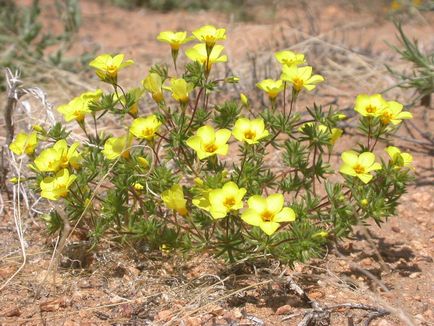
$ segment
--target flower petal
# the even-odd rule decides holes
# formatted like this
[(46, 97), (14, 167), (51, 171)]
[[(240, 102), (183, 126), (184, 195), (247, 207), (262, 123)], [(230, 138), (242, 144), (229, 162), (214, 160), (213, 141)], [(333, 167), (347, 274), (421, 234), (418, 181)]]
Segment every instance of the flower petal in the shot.
[(290, 222), (295, 220), (296, 218), (295, 212), (291, 208), (287, 207), (284, 207), (279, 213), (275, 215), (274, 220), (276, 222), (280, 222), (278, 223), (285, 222)]
[(284, 198), (282, 194), (272, 194), (266, 198), (267, 210), (274, 215), (275, 214), (279, 213), (282, 209), (284, 202)]
[(265, 233), (270, 236), (271, 235), (280, 227), (279, 223), (273, 222), (264, 222), (259, 225), (259, 226), (264, 232)]
[(257, 226), (261, 225), (261, 223), (263, 223), (262, 219), (255, 209), (249, 208), (242, 213), (241, 218), (244, 222), (250, 225)]

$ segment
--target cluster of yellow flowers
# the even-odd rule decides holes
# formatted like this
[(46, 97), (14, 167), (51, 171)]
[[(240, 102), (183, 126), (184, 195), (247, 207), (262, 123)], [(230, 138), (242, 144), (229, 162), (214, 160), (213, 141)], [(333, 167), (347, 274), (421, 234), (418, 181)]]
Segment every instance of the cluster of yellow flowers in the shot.
[(294, 52), (292, 51), (286, 50), (275, 53), (275, 57), (281, 65), (282, 69), (282, 73), (279, 80), (267, 79), (263, 80), (257, 84), (257, 87), (266, 92), (271, 102), (274, 103), (278, 95), (286, 88), (287, 84), (292, 84), (293, 96), (295, 96), (304, 89), (310, 91), (314, 89), (318, 83), (324, 81), (324, 78), (320, 75), (312, 75), (312, 66), (299, 66), (307, 63), (306, 62), (304, 54)]
[[(386, 101), (381, 94), (368, 95), (366, 94), (361, 94), (357, 96), (354, 109), (363, 117), (370, 119), (377, 118), (384, 129), (390, 124), (397, 125), (401, 123), (403, 119), (408, 119), (412, 118), (412, 114), (407, 111), (402, 112), (403, 105), (395, 101)], [(343, 163), (340, 168), (341, 173), (357, 177), (365, 183), (367, 183), (374, 177), (370, 172), (381, 169), (381, 165), (375, 162), (376, 158), (374, 153), (367, 151), (359, 154), (354, 151), (345, 151), (341, 156)], [(405, 167), (409, 165), (413, 160), (412, 156), (407, 153), (402, 153), (397, 147), (389, 146), (386, 149), (391, 161), (395, 168)]]
[[(119, 70), (133, 64), (133, 60), (125, 60), (124, 54), (115, 55), (103, 54), (91, 61), (90, 66), (96, 69), (96, 75), (103, 81), (112, 85), (115, 90), (114, 99), (134, 118), (125, 136), (107, 138), (101, 152), (107, 160), (130, 159), (134, 139), (141, 143), (146, 142), (153, 148), (156, 136), (165, 139), (163, 135), (159, 134), (162, 123), (155, 114), (139, 118), (138, 101), (146, 91), (164, 112), (171, 114), (165, 111), (165, 91), (170, 92), (173, 99), (179, 103), (184, 114), (190, 100), (190, 94), (195, 86), (182, 78), (168, 78), (167, 83), (159, 73), (150, 72), (142, 82), (142, 86), (128, 92), (128, 101), (126, 95), (117, 83)], [(38, 145), (38, 138), (42, 133), (41, 128), (36, 127), (31, 134), (19, 133), (9, 149), (18, 155), (26, 154), (34, 158), (31, 168), (45, 176), (39, 185), (42, 197), (52, 200), (57, 200), (67, 195), (70, 187), (77, 178), (73, 171), (80, 169), (82, 156), (78, 151), (79, 144), (75, 143), (68, 147), (66, 140), (59, 140), (52, 146), (43, 150), (35, 157), (35, 151)], [(231, 136), (251, 148), (270, 135), (262, 118), (250, 119), (241, 117), (236, 120), (232, 130), (224, 129), (215, 130), (210, 124), (199, 127), (194, 134), (186, 140), (186, 145), (196, 152), (198, 160), (203, 160), (215, 155), (227, 155), (229, 148), (228, 142)], [(227, 56), (221, 54), (225, 47), (216, 43), (226, 39), (226, 29), (206, 25), (194, 31), (192, 36), (188, 36), (187, 32), (164, 31), (159, 34), (157, 40), (170, 44), (175, 70), (180, 47), (194, 39), (200, 42), (185, 51), (186, 57), (203, 65), (206, 80), (214, 64), (227, 61)], [(311, 92), (324, 78), (320, 75), (314, 75), (303, 54), (285, 50), (274, 54), (281, 66), (282, 72), (279, 80), (265, 79), (256, 85), (267, 94), (274, 109), (277, 96), (291, 84), (293, 100), (304, 89)], [(274, 193), (266, 197), (254, 195), (247, 199), (248, 207), (241, 214), (241, 219), (247, 224), (260, 227), (267, 235), (272, 235), (282, 223), (294, 221), (297, 214), (290, 208), (285, 206), (283, 194)], [(246, 188), (241, 188), (233, 181), (226, 182), (221, 188), (211, 189), (204, 187), (202, 180), (196, 179), (196, 185), (200, 192), (199, 196), (193, 198), (191, 204), (209, 213), (213, 219), (222, 219), (244, 208), (243, 199), (247, 192)], [(403, 105), (394, 101), (387, 101), (379, 94), (370, 95), (362, 94), (356, 98), (355, 110), (363, 117), (377, 121), (385, 128), (389, 125), (398, 125), (404, 119), (412, 118), (411, 113), (403, 111)], [(373, 177), (372, 172), (382, 168), (368, 144), (368, 150), (360, 154), (354, 151), (347, 151), (342, 154), (341, 173), (358, 178), (364, 183), (370, 182)], [(58, 108), (66, 121), (76, 121), (86, 133), (85, 116), (92, 113), (91, 103), (100, 99), (104, 95), (101, 89), (84, 93)], [(161, 193), (161, 199), (166, 207), (185, 217), (189, 214), (187, 200), (184, 195), (183, 186), (178, 183)], [(406, 167), (413, 161), (410, 154), (401, 152), (398, 148), (391, 146), (386, 148), (391, 164), (396, 168)], [(297, 130), (303, 134), (309, 126), (329, 135), (331, 147), (342, 134), (343, 130), (308, 121)], [(145, 157), (134, 157), (135, 162), (143, 168), (148, 168), (149, 163)], [(135, 182), (132, 186), (138, 193), (145, 188), (142, 184)], [(241, 93), (241, 102), (248, 107), (248, 98)], [(122, 96), (117, 90), (122, 90)]]
[[(279, 227), (281, 223), (294, 221), (296, 217), (295, 213), (290, 207), (284, 207), (284, 196), (281, 194), (272, 194), (265, 198), (258, 195), (253, 195), (247, 200), (248, 208), (243, 211), (240, 218), (246, 223), (253, 226), (257, 226), (268, 235), (272, 235)], [(199, 208), (209, 212), (214, 219), (221, 219), (226, 217), (232, 212), (241, 210), (244, 206), (243, 199), (247, 191), (245, 188), (239, 188), (235, 182), (230, 181), (224, 184), (222, 188), (214, 189), (209, 189), (205, 188), (201, 189), (201, 195), (192, 200), (193, 205)], [(181, 185), (175, 184), (161, 195), (166, 206), (182, 215), (188, 214), (187, 206), (187, 201), (184, 196), (183, 190)], [(197, 184), (202, 184), (199, 179)]]

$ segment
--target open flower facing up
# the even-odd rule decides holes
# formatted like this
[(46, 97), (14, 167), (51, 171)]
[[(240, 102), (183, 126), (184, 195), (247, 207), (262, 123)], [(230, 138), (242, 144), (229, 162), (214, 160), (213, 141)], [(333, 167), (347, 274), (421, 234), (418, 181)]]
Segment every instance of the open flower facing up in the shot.
[(363, 116), (368, 117), (376, 117), (380, 116), (383, 111), (387, 106), (387, 102), (384, 99), (381, 94), (368, 95), (366, 94), (361, 94), (356, 97), (355, 107), (355, 111)]
[(38, 132), (33, 132), (29, 134), (23, 133), (19, 133), (16, 137), (14, 141), (9, 145), (9, 149), (14, 153), (17, 155), (21, 155), (25, 153), (25, 154), (29, 155), (33, 154), (38, 144), (37, 133)]
[(257, 87), (267, 93), (268, 96), (271, 101), (274, 101), (277, 96), (284, 90), (284, 84), (282, 80), (278, 80), (266, 79), (256, 84)]
[(163, 81), (160, 75), (156, 73), (150, 73), (142, 82), (143, 85), (145, 89), (149, 92), (156, 103), (160, 103), (164, 101), (163, 91), (162, 89), (163, 85)]
[(195, 37), (187, 37), (187, 32), (184, 31), (180, 32), (167, 31), (162, 31), (164, 32), (160, 32), (156, 39), (161, 42), (168, 43), (171, 47), (172, 50), (179, 50), (180, 46), (192, 40)]
[(222, 188), (214, 189), (204, 192), (204, 195), (205, 196), (193, 199), (193, 204), (198, 207), (203, 209), (209, 211), (211, 215), (214, 219), (218, 219), (226, 217), (229, 212), (232, 211), (238, 210), (243, 208), (243, 204), (242, 200), (246, 192), (246, 188), (238, 188), (237, 184), (231, 181), (224, 184)]
[(188, 213), (186, 206), (187, 201), (184, 197), (182, 186), (178, 184), (174, 184), (171, 188), (165, 191), (161, 194), (161, 197), (163, 201), (167, 208), (172, 209), (179, 213), (180, 215), (184, 216)]
[(381, 165), (375, 161), (375, 155), (370, 152), (364, 152), (359, 155), (356, 151), (347, 151), (343, 152), (341, 156), (343, 163), (340, 168), (340, 172), (348, 175), (357, 177), (366, 184), (374, 177), (369, 173), (372, 171), (379, 170), (381, 169)]
[(52, 200), (57, 200), (60, 198), (64, 197), (68, 194), (70, 185), (75, 181), (76, 177), (74, 174), (70, 175), (68, 169), (63, 169), (58, 171), (54, 177), (45, 177), (40, 183), (41, 197), (46, 198)]
[(130, 129), (131, 134), (140, 139), (144, 139), (149, 140), (153, 139), (161, 124), (156, 115), (151, 115), (145, 118), (138, 118), (133, 121), (131, 126)]
[(324, 80), (323, 76), (319, 75), (312, 75), (312, 66), (298, 67), (296, 65), (288, 66), (284, 65), (282, 68), (282, 72), (281, 79), (285, 81), (289, 82), (293, 85), (293, 89), (298, 93), (304, 88), (309, 91), (313, 90), (316, 86), (316, 85)]
[(59, 106), (56, 110), (64, 116), (65, 121), (69, 122), (70, 121), (75, 120), (80, 123), (84, 121), (85, 115), (92, 112), (89, 107), (90, 103), (99, 99), (103, 95), (102, 90), (98, 89), (98, 90), (91, 92), (86, 92), (81, 94), (80, 96), (76, 97), (67, 104)]
[(108, 54), (102, 54), (97, 57), (89, 63), (89, 67), (90, 66), (96, 69), (96, 73), (99, 78), (103, 81), (110, 83), (116, 83), (117, 79), (118, 71), (134, 63), (133, 60), (128, 60), (124, 61), (124, 54), (119, 54), (113, 57)]
[(403, 153), (399, 148), (392, 146), (390, 146), (386, 148), (386, 152), (387, 152), (390, 158), (391, 162), (394, 166), (394, 167), (398, 169), (402, 167), (406, 167), (409, 166), (413, 162), (413, 158), (411, 154), (407, 153)]
[(390, 123), (394, 124), (392, 125), (397, 125), (401, 123), (403, 119), (411, 119), (414, 117), (413, 116), (410, 112), (406, 111), (402, 112), (404, 106), (400, 103), (395, 101), (388, 101), (386, 106), (381, 111), (379, 116), (382, 124), (386, 125)]
[(304, 54), (298, 53), (292, 51), (286, 50), (283, 51), (275, 52), (275, 56), (278, 61), (282, 64), (288, 66), (304, 64), (306, 63)]
[(217, 41), (224, 40), (226, 39), (226, 29), (222, 28), (217, 29), (217, 28), (211, 25), (206, 25), (192, 32), (193, 35), (201, 42), (205, 43), (207, 48), (211, 49), (212, 48), (213, 48)]
[(219, 155), (226, 155), (228, 151), (229, 147), (227, 143), (231, 135), (231, 131), (227, 129), (222, 129), (215, 131), (212, 126), (207, 125), (201, 127), (197, 130), (196, 135), (190, 137), (186, 142), (189, 147), (196, 151), (198, 156), (199, 160), (218, 154)]
[(132, 140), (129, 134), (121, 137), (112, 137), (106, 140), (103, 151), (102, 152), (105, 157), (109, 160), (114, 160), (121, 156), (121, 157), (126, 158), (130, 158), (129, 146), (130, 148)]
[(269, 134), (268, 130), (265, 130), (264, 120), (261, 118), (250, 120), (246, 118), (239, 118), (235, 123), (232, 133), (235, 138), (239, 141), (245, 142), (249, 144), (256, 144), (262, 139), (268, 136)]
[(268, 235), (272, 235), (279, 227), (281, 222), (290, 222), (295, 220), (296, 216), (293, 210), (288, 207), (283, 207), (284, 203), (284, 198), (282, 194), (273, 194), (265, 198), (258, 195), (254, 195), (248, 199), (248, 204), (249, 208), (244, 211), (241, 216), (242, 220), (248, 224), (259, 227)]
[(166, 88), (172, 92), (172, 96), (174, 99), (182, 104), (187, 104), (189, 101), (189, 94), (193, 89), (194, 88), (193, 84), (189, 83), (183, 79), (182, 78), (178, 79), (172, 78), (170, 81), (170, 86)]
[(196, 61), (203, 65), (208, 65), (204, 68), (208, 72), (210, 71), (213, 64), (220, 62), (227, 62), (227, 56), (225, 55), (220, 56), (225, 46), (217, 45), (213, 47), (210, 54), (208, 59), (207, 50), (205, 44), (197, 44), (191, 48), (187, 49), (185, 53), (188, 58), (193, 61)]
[(37, 169), (41, 172), (55, 172), (61, 169), (66, 168), (70, 166), (75, 169), (80, 168), (82, 156), (77, 150), (79, 146), (79, 143), (74, 143), (68, 148), (67, 141), (63, 139), (56, 142), (52, 147), (45, 149), (35, 158), (34, 163)]

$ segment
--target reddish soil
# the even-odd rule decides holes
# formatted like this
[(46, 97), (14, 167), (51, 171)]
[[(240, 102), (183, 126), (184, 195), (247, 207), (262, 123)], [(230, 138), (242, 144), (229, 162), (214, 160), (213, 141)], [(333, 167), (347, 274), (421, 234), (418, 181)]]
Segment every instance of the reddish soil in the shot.
[[(433, 268), (434, 221), (433, 152), (428, 148), (421, 132), (429, 132), (433, 122), (432, 111), (418, 105), (412, 109), (415, 117), (408, 129), (401, 128), (396, 144), (414, 153), (416, 181), (403, 197), (397, 215), (381, 227), (370, 225), (368, 234), (361, 228), (356, 229), (354, 235), (325, 257), (306, 264), (297, 264), (292, 272), (277, 263), (227, 266), (205, 255), (186, 261), (180, 257), (117, 247), (114, 243), (104, 241), (95, 253), (87, 254), (84, 248), (68, 247), (55, 279), (44, 277), (49, 265), (53, 247), (53, 238), (47, 235), (42, 221), (27, 218), (23, 221), (27, 260), (24, 267), (0, 293), (0, 325), (263, 325), (297, 325), (301, 316), (282, 322), (284, 315), (302, 313), (307, 307), (292, 293), (279, 275), (289, 271), (311, 297), (324, 305), (347, 303), (361, 303), (389, 309), (393, 314), (374, 320), (371, 325), (434, 325)], [(386, 19), (387, 9), (383, 3), (374, 1), (358, 9), (342, 2), (322, 1), (310, 7), (257, 6), (253, 8), (254, 20), (247, 22), (232, 21), (229, 14), (210, 12), (186, 12), (158, 13), (144, 9), (129, 11), (88, 0), (82, 2), (82, 27), (70, 56), (98, 48), (98, 52), (122, 52), (136, 61), (136, 66), (127, 69), (121, 82), (129, 86), (136, 85), (146, 75), (151, 63), (170, 62), (168, 47), (154, 40), (159, 31), (173, 29), (191, 29), (206, 23), (214, 23), (228, 28), (226, 51), (230, 59), (228, 66), (236, 75), (243, 76), (239, 88), (255, 99), (262, 100), (253, 85), (261, 78), (277, 76), (276, 66), (270, 62), (273, 51), (289, 47), (307, 53), (315, 68), (328, 79), (315, 95), (315, 101), (324, 104), (334, 100), (341, 109), (351, 107), (357, 93), (380, 91), (396, 83), (383, 66), (386, 62), (398, 69), (411, 69), (383, 41), (396, 44), (394, 25)], [(10, 202), (3, 196), (7, 208), (0, 220), (0, 287), (20, 266), (22, 259)], [(77, 75), (65, 74), (65, 81), (45, 75), (46, 90), (52, 103), (59, 104), (87, 88), (101, 86), (88, 71)], [(434, 50), (434, 11), (407, 17), (405, 28), (410, 38), (417, 38), (422, 49), (427, 52)], [(332, 325), (350, 325), (349, 320), (359, 323), (364, 312), (343, 309), (332, 315)], [(338, 145), (338, 152), (357, 142), (359, 137), (349, 128), (347, 134)], [(387, 93), (386, 97), (408, 103), (413, 93), (396, 89)], [(299, 103), (299, 110), (314, 101), (306, 95)], [(41, 1), (48, 13), (53, 11), (53, 1)], [(54, 30), (59, 27), (47, 18), (46, 27)], [(70, 260), (76, 260), (87, 265), (79, 268)], [(233, 89), (231, 95), (238, 96), (239, 89)], [(253, 57), (256, 61), (255, 72), (252, 68)], [(122, 128), (117, 121), (112, 127)], [(149, 109), (145, 102), (142, 110)]]

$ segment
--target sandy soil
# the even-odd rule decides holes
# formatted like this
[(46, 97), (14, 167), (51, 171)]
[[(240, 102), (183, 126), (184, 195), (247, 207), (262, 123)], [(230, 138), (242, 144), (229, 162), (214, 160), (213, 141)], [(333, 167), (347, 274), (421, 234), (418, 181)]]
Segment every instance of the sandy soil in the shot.
[[(433, 122), (432, 112), (426, 115), (426, 108), (417, 106), (412, 109), (415, 117), (409, 128), (401, 128), (397, 144), (412, 151), (415, 157), (416, 181), (404, 196), (397, 216), (389, 220), (381, 229), (374, 225), (365, 230), (359, 227), (352, 237), (322, 259), (296, 265), (292, 272), (276, 263), (266, 264), (225, 266), (220, 262), (205, 255), (186, 261), (179, 257), (168, 256), (158, 253), (121, 249), (111, 242), (103, 242), (97, 252), (87, 253), (83, 247), (69, 246), (55, 279), (44, 279), (53, 248), (53, 238), (47, 235), (40, 220), (25, 219), (24, 225), (27, 259), (25, 266), (0, 294), (0, 325), (263, 325), (296, 325), (301, 316), (282, 322), (284, 315), (301, 313), (307, 308), (290, 290), (281, 273), (290, 272), (312, 298), (325, 305), (345, 303), (360, 303), (384, 307), (392, 311), (392, 315), (374, 320), (371, 325), (383, 326), (402, 325), (434, 325), (433, 271), (434, 223), (433, 152), (427, 149), (423, 135), (418, 131), (429, 132)], [(78, 55), (85, 51), (122, 52), (137, 62), (120, 81), (129, 86), (136, 85), (146, 74), (151, 64), (170, 61), (168, 48), (154, 40), (159, 31), (169, 29), (191, 29), (208, 22), (228, 27), (227, 53), (230, 59), (227, 67), (235, 74), (243, 77), (238, 89), (231, 89), (233, 97), (241, 90), (260, 102), (263, 98), (254, 88), (254, 82), (266, 77), (277, 77), (276, 65), (271, 63), (273, 50), (288, 48), (306, 52), (317, 70), (327, 78), (327, 83), (316, 92), (314, 101), (324, 104), (333, 101), (342, 109), (350, 107), (358, 93), (373, 92), (389, 87), (395, 81), (385, 72), (384, 63), (393, 64), (396, 69), (409, 69), (384, 42), (396, 43), (394, 25), (386, 19), (387, 9), (382, 3), (373, 1), (372, 5), (355, 9), (351, 6), (325, 0), (310, 7), (256, 6), (254, 20), (247, 22), (234, 21), (229, 14), (208, 12), (188, 12), (158, 13), (143, 9), (130, 12), (89, 0), (82, 1), (83, 21), (76, 45), (69, 54)], [(10, 205), (6, 200), (6, 213), (0, 219), (0, 283), (6, 281), (21, 265), (22, 259)], [(84, 90), (100, 85), (88, 71), (77, 75), (65, 74), (64, 80), (43, 76), (49, 98), (56, 106)], [(433, 52), (434, 39), (434, 12), (417, 15), (407, 19), (406, 31), (411, 38), (417, 38), (422, 49)], [(349, 325), (349, 319), (357, 324), (364, 313), (342, 310), (332, 316), (332, 325)], [(385, 96), (408, 103), (411, 93), (393, 89)], [(337, 151), (357, 142), (357, 138), (349, 128)], [(53, 1), (41, 1), (46, 8), (48, 18), (53, 9)], [(313, 102), (312, 97), (305, 96), (299, 104), (299, 109)], [(59, 26), (47, 18), (45, 27), (55, 30)], [(78, 268), (72, 260), (80, 261), (84, 268)], [(148, 103), (144, 102), (141, 109), (148, 110)], [(404, 141), (409, 138), (420, 143)], [(119, 128), (119, 122), (110, 126)], [(252, 61), (256, 62), (253, 72)]]

